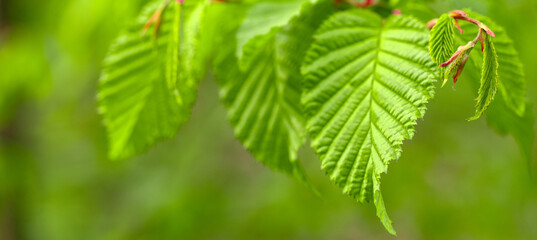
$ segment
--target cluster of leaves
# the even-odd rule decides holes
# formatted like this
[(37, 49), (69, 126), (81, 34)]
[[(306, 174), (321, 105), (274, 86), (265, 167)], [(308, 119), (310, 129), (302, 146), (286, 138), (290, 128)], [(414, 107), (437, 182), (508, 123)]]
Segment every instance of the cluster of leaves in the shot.
[[(387, 1), (353, 4), (344, 1), (324, 0), (259, 1), (155, 0), (144, 9), (137, 21), (117, 39), (106, 58), (99, 88), (99, 107), (108, 132), (111, 158), (127, 158), (145, 151), (158, 141), (172, 137), (188, 119), (196, 97), (198, 84), (210, 67), (221, 88), (221, 98), (228, 111), (228, 117), (236, 136), (250, 153), (266, 166), (294, 177), (309, 185), (296, 153), (310, 135), (312, 145), (322, 161), (321, 168), (344, 192), (361, 202), (374, 201), (379, 219), (390, 233), (396, 234), (385, 209), (380, 189), (380, 178), (391, 161), (400, 157), (404, 140), (413, 138), (416, 121), (424, 116), (427, 102), (434, 97), (436, 80), (453, 77), (456, 81), (468, 59), (472, 59), (467, 70), (473, 79), (481, 71), (477, 102), (476, 119), (491, 105), (486, 114), (490, 125), (500, 133), (514, 135), (528, 159), (533, 138), (531, 132), (533, 117), (526, 103), (523, 71), (512, 43), (502, 28), (477, 13), (458, 11), (440, 16), (431, 32), (423, 22), (398, 10), (392, 12), (395, 5)], [(465, 42), (473, 32), (468, 22), (477, 24), (478, 37), (454, 52), (454, 43)], [(484, 52), (482, 56), (471, 50), (481, 39)], [(498, 88), (502, 99), (491, 104)], [(455, 34), (456, 27), (468, 30), (463, 34)]]

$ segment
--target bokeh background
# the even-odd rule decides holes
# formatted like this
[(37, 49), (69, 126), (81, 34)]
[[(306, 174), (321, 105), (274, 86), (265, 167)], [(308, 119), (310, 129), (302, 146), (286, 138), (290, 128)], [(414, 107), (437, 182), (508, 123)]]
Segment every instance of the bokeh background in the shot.
[[(285, 239), (391, 239), (376, 217), (373, 204), (361, 205), (342, 194), (319, 170), (320, 163), (308, 145), (299, 154), (312, 181), (321, 193), (319, 198), (302, 184), (282, 174), (273, 172), (256, 161), (240, 146), (225, 118), (225, 109), (218, 99), (218, 87), (210, 76), (201, 83), (198, 99), (191, 119), (172, 140), (161, 143), (142, 156), (122, 161), (111, 161), (106, 158), (107, 142), (101, 120), (96, 111), (96, 87), (102, 61), (111, 42), (125, 24), (134, 18), (145, 0), (0, 0), (0, 240), (27, 239)], [(498, 135), (486, 126), (486, 120), (466, 122), (473, 112), (474, 94), (464, 77), (453, 91), (449, 86), (439, 90), (424, 120), (419, 122), (414, 140), (405, 142), (403, 156), (391, 165), (388, 174), (383, 176), (383, 192), (386, 205), (400, 239), (537, 239), (537, 188), (536, 147), (530, 166), (522, 157), (512, 137)], [(528, 84), (528, 99), (537, 103), (537, 0), (440, 0), (415, 2), (440, 13), (455, 9), (469, 8), (489, 16), (505, 27), (515, 43), (525, 67)]]

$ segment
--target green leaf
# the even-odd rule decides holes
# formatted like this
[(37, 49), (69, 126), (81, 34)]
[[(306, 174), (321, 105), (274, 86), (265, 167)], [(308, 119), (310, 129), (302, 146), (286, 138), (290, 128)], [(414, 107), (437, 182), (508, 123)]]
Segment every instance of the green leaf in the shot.
[(314, 5), (306, 4), (301, 14), (284, 27), (274, 28), (267, 34), (257, 36), (245, 45), (243, 58), (245, 65), (242, 71), (238, 68), (236, 56), (230, 51), (216, 63), (215, 74), (221, 86), (222, 99), (228, 110), (229, 119), (237, 137), (248, 151), (259, 161), (273, 169), (293, 176), (307, 183), (306, 178), (298, 159), (298, 148), (305, 143), (305, 132), (304, 121), (300, 101), (300, 65), (309, 45), (313, 40), (313, 33), (326, 17), (335, 11), (333, 2), (329, 0), (324, 0)]
[(489, 35), (485, 34), (483, 58), (482, 72), (481, 74), (480, 87), (478, 91), (478, 95), (475, 115), (469, 120), (475, 120), (479, 118), (492, 102), (496, 93), (498, 84), (498, 57), (493, 43)]
[[(486, 112), (487, 120), (488, 125), (500, 134), (505, 135), (509, 134), (513, 136), (517, 143), (521, 152), (529, 163), (532, 159), (531, 152), (534, 140), (534, 125), (535, 119), (533, 111), (526, 99), (526, 82), (521, 62), (511, 40), (504, 29), (489, 19), (477, 13), (467, 10), (465, 10), (470, 16), (484, 23), (495, 32), (496, 37), (491, 39), (495, 45), (498, 57), (499, 66), (498, 71), (498, 93), (501, 97), (496, 97)], [(470, 57), (471, 64), (466, 68), (465, 72), (469, 75), (473, 86), (477, 89), (480, 84), (478, 80), (481, 69), (478, 65), (482, 62), (477, 50)], [(458, 37), (459, 43), (464, 43), (474, 38), (477, 33), (477, 29), (475, 25), (464, 22), (460, 22), (461, 26), (465, 31), (462, 37)], [(520, 113), (521, 108), (525, 111)]]
[(184, 12), (181, 4), (174, 4), (172, 3), (170, 7), (169, 11), (172, 11), (168, 14), (173, 14), (173, 25), (167, 47), (165, 66), (166, 70), (165, 75), (168, 87), (171, 92), (173, 92), (178, 104), (183, 104), (182, 96), (179, 92), (177, 86), (178, 81), (179, 83), (179, 69), (180, 61), (181, 41), (181, 37), (183, 33), (182, 20)]
[(212, 65), (217, 57), (228, 51), (235, 51), (236, 43), (231, 41), (231, 36), (234, 38), (238, 27), (242, 21), (246, 12), (250, 5), (244, 2), (240, 4), (231, 4), (227, 2), (212, 1), (206, 8), (206, 11), (203, 16), (200, 28), (204, 30), (199, 32), (200, 38), (197, 44), (201, 47), (195, 49), (200, 56), (201, 61), (202, 63)]
[(530, 165), (532, 158), (532, 152), (535, 135), (534, 126), (535, 118), (531, 102), (526, 101), (526, 80), (521, 61), (512, 41), (503, 28), (488, 18), (471, 11), (466, 10), (472, 17), (481, 21), (494, 31), (496, 35), (492, 40), (496, 47), (499, 65), (498, 72), (499, 76), (498, 83), (498, 93), (502, 97), (497, 97), (486, 112), (487, 120), (488, 125), (501, 135), (512, 135), (517, 143), (523, 156)]
[[(488, 18), (474, 12), (467, 10), (464, 11), (471, 17), (480, 21), (487, 25), (489, 28), (493, 30), (496, 36), (492, 41), (496, 47), (499, 65), (498, 72), (499, 77), (498, 82), (498, 89), (502, 96), (507, 107), (511, 109), (521, 117), (525, 115), (526, 91), (526, 82), (521, 61), (512, 41), (503, 27), (500, 26)], [(477, 36), (477, 28), (475, 25), (465, 22), (460, 22), (461, 26), (465, 32), (463, 35), (464, 41), (469, 41)]]
[[(503, 97), (496, 97), (486, 112), (487, 120), (488, 125), (498, 133), (502, 135), (512, 135), (517, 143), (522, 154), (530, 165), (532, 158), (532, 152), (534, 137), (534, 127), (535, 119), (531, 102), (526, 102), (525, 113), (523, 116), (519, 116), (512, 108), (508, 107)], [(479, 64), (481, 61), (478, 54), (476, 54), (471, 56), (470, 60), (474, 59), (465, 72), (471, 77), (469, 78), (475, 80), (470, 82), (476, 90), (480, 84), (477, 80), (479, 78), (480, 70)], [(503, 95), (502, 91), (496, 94)]]
[(390, 161), (400, 158), (402, 141), (413, 137), (416, 120), (424, 116), (427, 101), (434, 95), (435, 72), (437, 68), (428, 53), (429, 30), (423, 24), (411, 17), (403, 16), (393, 16), (384, 21), (381, 17), (370, 11), (356, 9), (333, 15), (330, 19), (323, 23), (315, 36), (316, 40), (308, 52), (303, 67), (304, 78), (302, 100), (307, 118), (307, 128), (312, 140), (312, 145), (321, 159), (323, 170), (344, 192), (362, 202), (373, 200), (377, 208), (377, 215), (390, 233), (395, 234), (385, 209), (380, 190), (380, 174), (386, 172)]
[(518, 114), (514, 113), (512, 109), (508, 107), (503, 99), (497, 99), (490, 107), (486, 114), (489, 126), (491, 127), (499, 133), (503, 135), (511, 134), (517, 143), (524, 159), (526, 159), (529, 165), (532, 159), (532, 152), (535, 135), (534, 127), (535, 119), (531, 102), (526, 102), (526, 113), (522, 116), (518, 116)]
[(263, 35), (269, 33), (271, 29), (281, 27), (287, 24), (294, 17), (298, 15), (304, 2), (308, 2), (308, 0), (292, 0), (290, 1), (268, 2), (262, 2), (254, 5), (248, 12), (243, 22), (237, 32), (237, 44), (236, 53), (238, 58), (241, 59), (243, 55), (244, 48), (248, 41), (259, 35)]
[[(439, 65), (447, 61), (453, 55), (455, 51), (454, 46), (455, 24), (454, 19), (447, 14), (443, 14), (438, 20), (436, 25), (433, 28), (431, 32), (431, 38), (429, 44), (429, 52), (434, 62)], [(440, 79), (444, 79), (444, 84), (448, 80), (444, 70), (440, 70)]]
[[(195, 100), (198, 80), (183, 66), (196, 64), (189, 62), (183, 62), (186, 55), (177, 56), (180, 37), (177, 37), (180, 18), (180, 6), (174, 1), (164, 10), (157, 36), (150, 36), (155, 31), (149, 31), (142, 36), (142, 29), (149, 18), (161, 5), (162, 1), (154, 1), (145, 8), (136, 22), (117, 38), (104, 62), (104, 68), (99, 85), (99, 109), (104, 119), (110, 146), (109, 155), (113, 159), (129, 157), (145, 151), (157, 141), (173, 137), (176, 133), (180, 125), (188, 120), (191, 108)], [(184, 4), (184, 10), (186, 14), (191, 13), (196, 6), (194, 1), (189, 1), (191, 5)], [(195, 34), (184, 30), (182, 39), (195, 38)], [(171, 92), (169, 84), (177, 86)], [(188, 21), (199, 21), (195, 17)]]
[[(174, 28), (173, 38), (168, 47), (167, 76), (172, 81), (168, 81), (170, 89), (174, 94), (179, 104), (183, 105), (183, 95), (189, 95), (182, 92), (184, 86), (194, 86), (203, 77), (206, 72), (205, 57), (203, 49), (206, 46), (200, 45), (201, 23), (206, 13), (207, 1), (201, 0), (198, 4), (194, 5), (182, 4), (171, 4), (176, 6), (175, 9)], [(195, 0), (190, 3), (196, 3)]]

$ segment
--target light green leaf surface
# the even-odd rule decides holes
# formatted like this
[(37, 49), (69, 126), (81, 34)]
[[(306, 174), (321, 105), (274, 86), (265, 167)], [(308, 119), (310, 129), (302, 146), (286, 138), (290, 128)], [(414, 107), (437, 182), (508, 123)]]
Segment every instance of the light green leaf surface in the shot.
[(380, 190), (380, 174), (386, 172), (389, 162), (400, 157), (403, 140), (413, 138), (416, 120), (424, 116), (427, 102), (434, 94), (435, 73), (436, 68), (428, 52), (429, 31), (424, 24), (411, 17), (401, 16), (393, 16), (384, 21), (381, 17), (370, 11), (357, 9), (336, 14), (323, 24), (315, 35), (316, 40), (308, 52), (303, 68), (305, 76), (302, 100), (307, 118), (307, 128), (312, 140), (312, 144), (322, 161), (322, 168), (330, 178), (334, 182), (347, 194), (362, 202), (374, 201), (377, 208), (377, 214), (388, 231), (396, 234), (386, 212)]
[(480, 87), (478, 91), (478, 95), (476, 107), (476, 112), (474, 116), (469, 120), (475, 120), (479, 118), (492, 102), (496, 94), (498, 83), (498, 57), (494, 45), (490, 36), (485, 34), (484, 37), (485, 38), (484, 43), (483, 61), (481, 74)]
[(176, 6), (175, 11), (173, 38), (168, 48), (169, 58), (167, 62), (167, 74), (168, 78), (173, 80), (168, 81), (170, 89), (174, 94), (179, 104), (183, 106), (183, 96), (189, 93), (183, 93), (184, 86), (194, 86), (204, 75), (206, 71), (204, 46), (199, 43), (201, 32), (201, 24), (206, 12), (207, 0), (202, 0), (198, 1), (189, 1), (190, 4), (185, 3), (182, 8), (180, 4), (171, 4)]
[[(217, 69), (215, 73), (220, 83), (223, 102), (228, 109), (228, 115), (236, 136), (248, 151), (259, 161), (275, 170), (286, 173), (306, 182), (305, 174), (302, 169), (297, 156), (299, 147), (305, 143), (305, 126), (300, 101), (300, 64), (313, 38), (313, 33), (326, 17), (335, 11), (333, 2), (329, 0), (324, 0), (314, 5), (307, 3), (302, 14), (291, 20), (289, 25), (279, 28), (274, 28), (267, 34), (257, 36), (246, 44), (244, 48), (244, 71), (228, 64), (237, 62), (234, 55), (229, 55), (217, 63)], [(228, 73), (236, 68), (234, 76)]]
[(267, 2), (258, 3), (251, 7), (236, 34), (237, 38), (237, 44), (236, 53), (238, 58), (241, 59), (243, 55), (244, 48), (248, 41), (259, 35), (263, 35), (269, 33), (271, 29), (281, 27), (289, 23), (292, 18), (298, 15), (304, 2), (308, 2), (308, 0), (293, 0), (289, 1)]
[[(439, 65), (449, 60), (451, 56), (455, 53), (454, 42), (455, 28), (455, 24), (454, 19), (447, 14), (443, 14), (438, 20), (436, 25), (433, 28), (431, 32), (431, 38), (429, 44), (429, 52), (434, 62)], [(447, 76), (445, 76), (445, 71), (441, 69), (440, 74), (440, 78), (447, 82)]]
[[(177, 88), (177, 84), (179, 81), (180, 52), (181, 50), (181, 40), (183, 32), (183, 24), (182, 17), (183, 19), (184, 10), (180, 4), (172, 3), (168, 10), (168, 14), (173, 16), (171, 33), (169, 39), (167, 46), (166, 58), (165, 62), (166, 66), (165, 65), (166, 70), (165, 75), (167, 84), (169, 89), (174, 95), (179, 105), (183, 104), (182, 97)], [(154, 37), (158, 38), (158, 35)]]
[[(177, 48), (180, 39), (195, 38), (194, 33), (176, 29), (183, 24), (178, 23), (180, 15), (180, 6), (174, 1), (167, 7), (162, 16), (162, 21), (157, 36), (152, 36), (153, 26), (147, 34), (142, 35), (143, 26), (149, 18), (161, 5), (163, 1), (155, 1), (146, 7), (136, 22), (117, 38), (105, 60), (104, 68), (99, 85), (98, 104), (106, 126), (109, 143), (109, 156), (114, 159), (129, 157), (145, 151), (157, 141), (173, 137), (176, 133), (180, 125), (187, 121), (196, 96), (198, 80), (184, 67), (186, 63), (191, 66), (196, 65), (190, 62), (183, 63), (184, 57), (175, 55), (181, 50)], [(196, 1), (189, 1), (192, 5), (185, 5), (183, 11), (188, 14), (194, 11)], [(170, 84), (177, 86), (171, 89)], [(199, 21), (194, 17), (192, 21)]]

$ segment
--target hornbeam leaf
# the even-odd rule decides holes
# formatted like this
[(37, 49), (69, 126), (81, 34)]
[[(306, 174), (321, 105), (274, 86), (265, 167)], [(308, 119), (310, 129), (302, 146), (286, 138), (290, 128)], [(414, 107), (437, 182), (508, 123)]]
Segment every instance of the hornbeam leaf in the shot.
[(424, 116), (428, 100), (433, 96), (437, 69), (428, 52), (429, 31), (424, 24), (409, 16), (392, 16), (384, 21), (378, 14), (365, 10), (356, 9), (335, 14), (322, 24), (315, 36), (316, 40), (308, 52), (302, 69), (304, 75), (302, 100), (307, 118), (307, 129), (312, 139), (312, 144), (322, 162), (322, 170), (347, 194), (362, 202), (374, 201), (377, 208), (377, 214), (388, 231), (395, 235), (393, 227), (385, 209), (380, 189), (380, 175), (387, 171), (389, 162), (400, 157), (403, 140), (413, 138), (416, 120)]
[[(443, 14), (438, 20), (436, 24), (433, 28), (431, 32), (431, 38), (429, 44), (429, 51), (432, 58), (435, 63), (439, 65), (447, 61), (452, 56), (455, 51), (454, 46), (455, 24), (454, 19), (447, 14)], [(444, 79), (444, 84), (447, 80), (447, 75), (445, 78), (445, 71), (441, 70), (440, 73), (440, 79)]]
[(200, 44), (200, 27), (202, 20), (206, 13), (207, 1), (201, 0), (199, 1), (189, 1), (189, 3), (179, 4), (175, 4), (175, 18), (173, 38), (168, 47), (167, 74), (169, 88), (174, 94), (179, 104), (182, 105), (182, 95), (189, 95), (182, 92), (185, 86), (194, 86), (204, 75), (206, 71), (205, 60), (205, 53), (202, 49), (206, 47)]
[(306, 134), (300, 101), (300, 85), (301, 81), (300, 66), (308, 47), (313, 40), (313, 34), (315, 30), (334, 10), (333, 0), (324, 0), (314, 4), (306, 4), (302, 13), (297, 17), (291, 20), (289, 24), (281, 28), (274, 28), (267, 34), (257, 36), (246, 44), (244, 48), (244, 69), (238, 67), (236, 56), (230, 51), (217, 62), (215, 74), (221, 86), (221, 93), (223, 101), (228, 109), (228, 116), (236, 136), (248, 151), (259, 161), (273, 169), (293, 176), (307, 183), (304, 173), (298, 159), (298, 148), (305, 143)]
[(480, 83), (480, 87), (478, 91), (478, 95), (476, 109), (476, 114), (469, 120), (475, 120), (479, 118), (492, 102), (496, 93), (498, 84), (498, 57), (493, 43), (489, 35), (485, 34), (483, 59), (483, 63)]
[[(160, 140), (173, 137), (181, 124), (187, 121), (196, 96), (198, 78), (194, 78), (182, 63), (185, 57), (177, 55), (180, 51), (177, 47), (181, 38), (176, 35), (181, 33), (177, 28), (184, 24), (178, 24), (180, 20), (179, 7), (187, 14), (192, 13), (197, 5), (195, 0), (181, 6), (174, 1), (163, 11), (158, 31), (148, 31), (147, 34), (141, 34), (145, 24), (152, 14), (160, 8), (163, 1), (158, 0), (151, 3), (144, 9), (138, 20), (116, 39), (105, 60), (99, 86), (98, 104), (105, 123), (110, 146), (109, 155), (113, 159), (129, 157), (147, 150), (151, 145)], [(184, 30), (182, 39), (195, 38), (195, 34)], [(187, 21), (200, 21), (195, 16)], [(155, 36), (150, 36), (153, 32), (159, 33)], [(170, 90), (170, 84), (177, 86)], [(190, 61), (190, 65), (196, 65)]]

